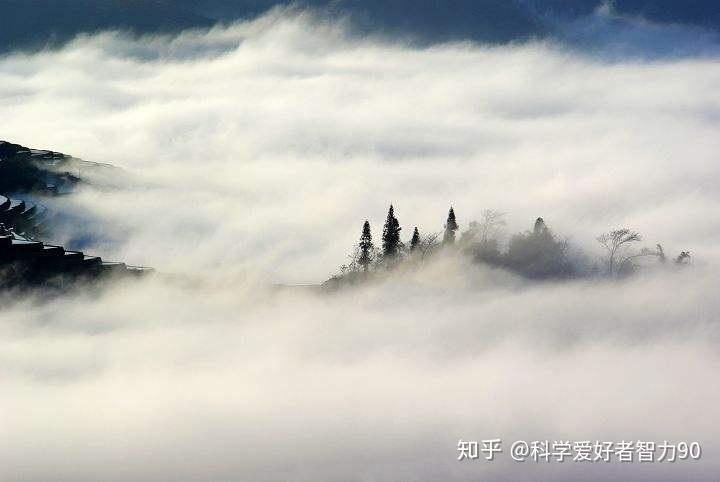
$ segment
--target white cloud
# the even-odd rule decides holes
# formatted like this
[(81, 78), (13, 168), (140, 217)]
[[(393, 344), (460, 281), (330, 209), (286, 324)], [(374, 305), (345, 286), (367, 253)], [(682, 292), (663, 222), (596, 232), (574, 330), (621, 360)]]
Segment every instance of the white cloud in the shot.
[[(463, 480), (676, 479), (681, 476), (704, 480), (717, 471), (717, 369), (717, 279), (720, 173), (717, 168), (720, 69), (713, 59), (607, 63), (542, 43), (502, 47), (453, 44), (421, 49), (346, 36), (343, 27), (277, 11), (257, 21), (177, 37), (130, 40), (113, 33), (79, 39), (61, 51), (0, 58), (2, 138), (121, 166), (144, 178), (142, 186), (116, 192), (86, 192), (58, 201), (107, 237), (96, 249), (107, 258), (156, 266), (160, 271), (194, 275), (114, 287), (97, 299), (87, 296), (11, 305), (0, 314), (0, 413), (4, 413), (0, 458), (6, 480)], [(537, 215), (591, 253), (595, 234), (623, 224), (637, 229), (672, 253), (689, 248), (697, 259), (694, 271), (648, 276), (617, 284), (594, 282), (532, 285), (503, 272), (438, 263), (418, 275), (327, 298), (294, 292), (268, 293), (251, 282), (318, 282), (335, 271), (369, 216), (377, 237), (388, 204), (393, 201), (407, 238), (415, 224), (425, 231), (440, 229), (451, 202), (463, 226), (490, 206), (508, 212), (512, 230), (526, 229)], [(699, 439), (707, 449), (703, 462), (649, 467), (459, 464), (454, 461), (459, 437)]]
[[(8, 390), (0, 402), (6, 436), (0, 448), (6, 480), (195, 480), (560, 480), (605, 480), (615, 477), (675, 480), (680, 473), (700, 480), (717, 471), (716, 444), (719, 417), (713, 380), (718, 369), (716, 276), (698, 272), (642, 279), (621, 284), (585, 283), (528, 286), (499, 273), (472, 270), (453, 276), (439, 274), (387, 281), (383, 285), (330, 297), (247, 291), (237, 282), (230, 290), (198, 285), (192, 288), (151, 282), (116, 287), (98, 299), (62, 299), (30, 309), (24, 305), (5, 310), (0, 333), (0, 373)], [(518, 439), (699, 440), (706, 451), (703, 461), (647, 466), (514, 464), (505, 456), (495, 463), (457, 464), (455, 448), (460, 437)]]

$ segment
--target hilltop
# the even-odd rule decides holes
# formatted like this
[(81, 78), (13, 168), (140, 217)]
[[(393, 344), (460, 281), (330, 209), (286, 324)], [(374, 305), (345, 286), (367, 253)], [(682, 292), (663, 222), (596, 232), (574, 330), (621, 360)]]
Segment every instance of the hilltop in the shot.
[(124, 263), (107, 262), (98, 257), (44, 242), (51, 234), (48, 221), (57, 215), (44, 205), (45, 198), (71, 194), (83, 185), (104, 188), (113, 187), (128, 177), (123, 171), (110, 165), (89, 162), (55, 151), (35, 149), (0, 140), (0, 289), (13, 289), (39, 286), (57, 288), (63, 288), (79, 280), (92, 280), (104, 275), (142, 274), (151, 271), (146, 268), (129, 266)]

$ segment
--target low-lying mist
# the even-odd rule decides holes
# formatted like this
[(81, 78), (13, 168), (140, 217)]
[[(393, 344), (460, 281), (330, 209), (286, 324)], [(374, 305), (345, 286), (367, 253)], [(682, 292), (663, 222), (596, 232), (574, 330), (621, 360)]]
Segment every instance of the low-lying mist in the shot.
[[(116, 286), (97, 297), (78, 295), (34, 305), (28, 301), (4, 310), (0, 332), (0, 372), (6, 389), (0, 403), (6, 437), (0, 447), (5, 480), (111, 481), (210, 480), (592, 480), (630, 479), (637, 480), (709, 480), (718, 469), (717, 448), (718, 425), (716, 374), (718, 369), (717, 275), (696, 270), (617, 281), (530, 283), (501, 271), (467, 267), (446, 260), (417, 274), (331, 295), (291, 290), (267, 291), (244, 288), (242, 282), (179, 284), (156, 279)], [(495, 461), (457, 462), (457, 441), (497, 437), (506, 440), (684, 440), (701, 442), (705, 453), (701, 461), (642, 465), (513, 463), (507, 454)]]
[(508, 234), (530, 228), (536, 217), (542, 216), (555, 232), (595, 255), (597, 234), (622, 226), (640, 231), (651, 247), (660, 241), (670, 254), (689, 249), (697, 261), (717, 258), (719, 170), (716, 160), (720, 70), (713, 59), (689, 57), (671, 61), (602, 61), (565, 51), (559, 46), (533, 43), (508, 47), (449, 44), (423, 49), (346, 36), (341, 24), (326, 24), (307, 15), (277, 12), (250, 23), (169, 38), (155, 37), (139, 41), (112, 34), (81, 38), (63, 50), (28, 56), (18, 54), (0, 58), (0, 114), (5, 138), (28, 146), (58, 150), (92, 161), (113, 163), (141, 177), (142, 187), (111, 193), (87, 193), (69, 200), (66, 211), (84, 214), (80, 222), (109, 240), (95, 250), (103, 255), (172, 272), (240, 266), (271, 282), (319, 282), (333, 273), (357, 238), (365, 218), (379, 232), (388, 204), (394, 203), (406, 242), (414, 225), (424, 232), (441, 230), (450, 204), (454, 205), (462, 231), (487, 208), (507, 212)]
[[(495, 48), (453, 43), (421, 49), (383, 40), (350, 38), (341, 24), (327, 24), (304, 14), (276, 11), (258, 20), (203, 32), (135, 40), (111, 33), (78, 39), (60, 51), (0, 57), (1, 138), (123, 167), (136, 179), (115, 190), (86, 189), (48, 203), (65, 216), (55, 235), (63, 243), (86, 231), (91, 242), (84, 250), (112, 259), (156, 267), (157, 276), (58, 297), (3, 298), (0, 314), (0, 480), (16, 481), (479, 480), (712, 480), (719, 468), (718, 352), (719, 166), (720, 70), (715, 59), (690, 57), (669, 61), (602, 61), (539, 42)], [(532, 281), (455, 256), (440, 256), (422, 267), (337, 293), (275, 286), (323, 282), (344, 262), (367, 217), (378, 236), (389, 203), (393, 202), (406, 241), (415, 225), (425, 232), (440, 231), (452, 203), (462, 231), (488, 207), (506, 212), (508, 234), (530, 228), (538, 216), (592, 258), (601, 254), (595, 236), (623, 225), (641, 232), (648, 244), (662, 243), (670, 255), (689, 249), (695, 263), (682, 270), (651, 270), (624, 280)], [(700, 441), (703, 459), (672, 464), (518, 464), (504, 456), (495, 461), (457, 462), (458, 439)]]

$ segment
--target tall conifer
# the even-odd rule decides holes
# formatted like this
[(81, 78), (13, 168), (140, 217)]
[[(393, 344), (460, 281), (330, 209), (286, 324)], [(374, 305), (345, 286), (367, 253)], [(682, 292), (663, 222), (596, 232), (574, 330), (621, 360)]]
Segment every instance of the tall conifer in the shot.
[(363, 226), (362, 234), (358, 246), (359, 250), (358, 263), (363, 269), (364, 271), (368, 271), (370, 265), (373, 259), (373, 254), (374, 246), (372, 240), (371, 228), (369, 222), (366, 220)]
[(400, 243), (400, 234), (401, 228), (399, 222), (394, 214), (394, 209), (392, 205), (390, 205), (383, 232), (382, 243), (383, 249), (383, 253), (386, 258), (393, 258), (398, 255)]
[(410, 242), (410, 250), (413, 251), (417, 248), (420, 242), (420, 237), (419, 232), (417, 227), (415, 227), (414, 230), (412, 238)]
[(443, 244), (455, 244), (455, 233), (459, 227), (456, 221), (455, 213), (453, 208), (451, 207), (449, 211), (448, 217), (446, 222), (444, 235), (443, 238)]

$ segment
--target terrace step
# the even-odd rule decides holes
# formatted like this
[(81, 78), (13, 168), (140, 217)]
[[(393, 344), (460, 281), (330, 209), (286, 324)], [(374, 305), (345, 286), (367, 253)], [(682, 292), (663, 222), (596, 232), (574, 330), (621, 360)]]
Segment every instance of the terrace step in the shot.
[(43, 243), (35, 241), (18, 240), (14, 239), (11, 242), (11, 252), (16, 255), (27, 255), (38, 254), (43, 251)]
[(50, 245), (44, 245), (43, 248), (42, 256), (46, 258), (50, 257), (54, 257), (58, 258), (64, 256), (65, 252), (64, 248), (60, 246)]
[(0, 196), (0, 222), (5, 228), (10, 229), (17, 233), (34, 237), (41, 235), (45, 232), (45, 226), (49, 221), (48, 210), (45, 206), (26, 200), (14, 199), (4, 196)]
[(37, 210), (37, 206), (35, 205), (31, 205), (33, 206), (26, 206), (26, 209), (19, 215), (23, 218), (29, 218), (33, 216), (36, 212)]
[(80, 263), (82, 262), (84, 258), (84, 254), (82, 252), (74, 251), (69, 251), (65, 250), (64, 257), (66, 261), (68, 261)]
[(93, 256), (89, 256), (85, 255), (82, 261), (84, 267), (98, 267), (102, 265), (102, 259), (99, 257)]
[(6, 276), (4, 284), (0, 279), (0, 285), (8, 286), (7, 280), (11, 280), (9, 284), (20, 283), (27, 285), (42, 285), (46, 283), (65, 285), (65, 279), (70, 278), (88, 279), (103, 275), (117, 274), (142, 275), (154, 272), (151, 268), (128, 266), (124, 263), (104, 262), (101, 257), (85, 255), (84, 252), (68, 250), (61, 246), (49, 245), (28, 238), (44, 231), (43, 225), (48, 217), (46, 208), (28, 201), (13, 199), (0, 195), (0, 221), (6, 229), (0, 231), (0, 270), (7, 268), (11, 276)]
[(123, 273), (128, 271), (128, 267), (125, 263), (117, 262), (102, 262), (100, 266), (101, 269), (104, 274), (110, 274)]

